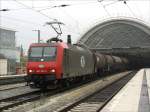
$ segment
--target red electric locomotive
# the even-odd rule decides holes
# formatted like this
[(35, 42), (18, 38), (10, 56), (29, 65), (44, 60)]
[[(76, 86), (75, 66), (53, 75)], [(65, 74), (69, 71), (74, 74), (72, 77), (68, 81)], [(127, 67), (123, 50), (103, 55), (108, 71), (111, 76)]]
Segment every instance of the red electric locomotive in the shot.
[(74, 45), (65, 43), (60, 40), (56, 38), (51, 39), (56, 41), (57, 42), (53, 42), (51, 41), (47, 43), (39, 43), (31, 44), (31, 45), (28, 52), (27, 74), (27, 82), (36, 87), (45, 87), (48, 85), (52, 85), (62, 81), (62, 80), (71, 79), (71, 80), (76, 77), (80, 77), (86, 75), (94, 73), (94, 61), (92, 52), (87, 49), (83, 48), (79, 46)]

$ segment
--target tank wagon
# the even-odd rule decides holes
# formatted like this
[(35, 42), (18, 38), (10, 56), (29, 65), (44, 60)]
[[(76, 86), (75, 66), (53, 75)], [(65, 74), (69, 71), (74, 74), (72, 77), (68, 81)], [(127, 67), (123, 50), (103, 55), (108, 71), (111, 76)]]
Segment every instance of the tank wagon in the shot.
[[(106, 71), (119, 70), (124, 70), (128, 63), (127, 59), (114, 56), (106, 55), (101, 54), (92, 52), (92, 51), (85, 47), (80, 45), (74, 45), (70, 43), (72, 42), (65, 43), (58, 39), (53, 39), (46, 43), (37, 43), (31, 44), (29, 49), (28, 52), (27, 75), (27, 82), (31, 85), (33, 85), (40, 88), (45, 87), (48, 85), (51, 85), (70, 80), (71, 81), (74, 79), (79, 78), (83, 78), (89, 75), (93, 75), (97, 74), (97, 75), (101, 74)], [(53, 43), (52, 40), (56, 40)]]

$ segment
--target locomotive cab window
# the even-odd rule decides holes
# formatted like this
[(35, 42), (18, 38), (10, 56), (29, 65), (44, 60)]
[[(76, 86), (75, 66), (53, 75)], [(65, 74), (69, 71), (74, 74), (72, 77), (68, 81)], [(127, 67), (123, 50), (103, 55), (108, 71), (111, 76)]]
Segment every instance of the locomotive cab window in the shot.
[(44, 47), (43, 57), (55, 57), (56, 55), (56, 47)]
[(43, 59), (44, 57), (46, 61), (53, 60), (55, 60), (56, 56), (56, 47), (44, 47), (43, 50)]
[(57, 51), (56, 47), (48, 46), (44, 47), (40, 46), (42, 47), (31, 47), (29, 51), (29, 60), (32, 61), (38, 61), (39, 59), (39, 62), (41, 58), (45, 60), (43, 61), (48, 61), (55, 60), (57, 52)]
[(30, 57), (42, 57), (42, 52), (43, 48), (41, 47), (33, 47), (31, 48), (29, 53)]

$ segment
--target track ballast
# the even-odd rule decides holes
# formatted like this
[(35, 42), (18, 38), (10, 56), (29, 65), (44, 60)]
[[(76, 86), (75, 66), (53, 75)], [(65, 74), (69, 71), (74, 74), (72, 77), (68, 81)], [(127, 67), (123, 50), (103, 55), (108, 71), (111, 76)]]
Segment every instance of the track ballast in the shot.
[(86, 98), (74, 103), (74, 104), (71, 105), (66, 107), (61, 110), (58, 111), (61, 112), (97, 112), (101, 110), (113, 97), (114, 95), (118, 93), (121, 88), (125, 86), (124, 85), (135, 75), (135, 72), (131, 72), (133, 73), (130, 73), (126, 76), (111, 84), (107, 86), (101, 90), (87, 97)]

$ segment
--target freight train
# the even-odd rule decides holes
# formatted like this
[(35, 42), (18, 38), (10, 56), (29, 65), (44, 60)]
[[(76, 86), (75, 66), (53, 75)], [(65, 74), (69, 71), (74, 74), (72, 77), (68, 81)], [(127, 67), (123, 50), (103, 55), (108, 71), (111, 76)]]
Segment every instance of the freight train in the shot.
[(55, 38), (51, 39), (49, 42), (45, 43), (37, 43), (31, 44), (28, 53), (27, 74), (27, 82), (31, 85), (33, 85), (38, 88), (47, 87), (47, 85), (54, 85), (58, 83), (66, 82), (67, 80), (71, 81), (78, 78), (83, 78), (89, 75), (101, 75), (103, 72), (108, 71), (124, 70), (128, 64), (128, 60), (126, 58), (122, 58), (114, 56), (101, 54), (99, 53), (95, 53), (90, 50), (84, 46), (80, 45), (75, 45), (71, 44), (70, 37), (69, 35), (68, 39), (68, 43), (63, 43), (61, 39)]

